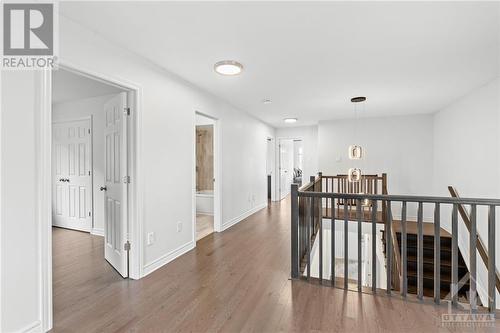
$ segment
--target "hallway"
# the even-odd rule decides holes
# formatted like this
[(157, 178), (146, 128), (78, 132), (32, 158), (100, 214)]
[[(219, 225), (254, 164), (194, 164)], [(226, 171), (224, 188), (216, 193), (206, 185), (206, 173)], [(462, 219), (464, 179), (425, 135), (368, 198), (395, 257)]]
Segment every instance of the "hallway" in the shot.
[(289, 198), (258, 212), (223, 233), (214, 233), (200, 240), (195, 249), (139, 281), (122, 279), (102, 258), (102, 237), (60, 229), (54, 229), (54, 332), (166, 332), (189, 331), (195, 332), (218, 331), (228, 332), (251, 331), (257, 332), (296, 331), (420, 331), (451, 331), (440, 326), (440, 313), (446, 313), (447, 308), (411, 301), (403, 301), (397, 296), (390, 298), (334, 289), (300, 281), (289, 281), (290, 267)]

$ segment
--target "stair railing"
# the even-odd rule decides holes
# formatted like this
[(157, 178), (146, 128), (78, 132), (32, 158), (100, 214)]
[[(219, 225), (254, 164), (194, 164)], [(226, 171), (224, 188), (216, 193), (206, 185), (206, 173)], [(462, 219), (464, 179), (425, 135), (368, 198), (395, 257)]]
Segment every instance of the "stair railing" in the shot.
[[(317, 204), (324, 199), (331, 200), (334, 204), (337, 200), (356, 202), (356, 217), (350, 221), (357, 222), (358, 245), (358, 268), (357, 291), (363, 291), (361, 275), (362, 202), (370, 200), (371, 218), (371, 229), (372, 239), (376, 240), (377, 211), (380, 203), (385, 203), (387, 210), (387, 218), (385, 222), (386, 231), (392, 231), (392, 204), (401, 203), (402, 219), (401, 223), (403, 228), (402, 237), (406, 239), (406, 212), (408, 203), (418, 203), (417, 226), (417, 299), (424, 299), (423, 280), (423, 213), (424, 205), (432, 205), (434, 209), (434, 302), (439, 304), (441, 299), (440, 282), (440, 259), (441, 255), (440, 242), (440, 210), (442, 205), (448, 205), (452, 207), (451, 219), (452, 223), (451, 270), (451, 306), (457, 306), (459, 286), (458, 275), (458, 216), (459, 206), (464, 205), (470, 206), (471, 210), (470, 216), (472, 235), (477, 229), (476, 222), (477, 206), (488, 206), (488, 246), (485, 250), (488, 255), (487, 265), (488, 269), (488, 299), (487, 304), (488, 310), (492, 313), (496, 311), (495, 240), (495, 208), (500, 206), (500, 199), (458, 198), (421, 196), (333, 193), (329, 193), (317, 191), (318, 187), (308, 187), (309, 190), (299, 189), (297, 185), (292, 185), (291, 194), (291, 278), (296, 279), (315, 279), (311, 275), (311, 232), (313, 225), (318, 224), (318, 248), (320, 257), (319, 264), (319, 283), (337, 287), (337, 280), (335, 272), (335, 227), (330, 228), (331, 236), (331, 241), (330, 257), (331, 275), (327, 280), (323, 276), (323, 227), (322, 218), (316, 219), (322, 208)], [(471, 267), (470, 271), (469, 300), (471, 309), (477, 309), (476, 258), (475, 251), (471, 251), (470, 257)], [(348, 206), (344, 204), (344, 289), (349, 289), (348, 255), (348, 225), (350, 217), (347, 212)], [(393, 264), (393, 246), (392, 237), (387, 237), (386, 245), (387, 265), (387, 279), (386, 292), (388, 296), (392, 294)], [(372, 257), (371, 288), (373, 293), (377, 293), (376, 254), (376, 243), (372, 241)], [(305, 273), (300, 272), (299, 240), (305, 231), (307, 241), (303, 243), (307, 269)], [(471, 248), (477, 248), (477, 237), (470, 237)], [(402, 242), (401, 253), (407, 253), (406, 242)], [(407, 281), (407, 271), (402, 269), (402, 281)], [(332, 227), (338, 218), (334, 215), (330, 217)], [(407, 297), (407, 290), (403, 286), (401, 293), (403, 297)], [(400, 265), (406, 268), (406, 261)], [(405, 255), (400, 259), (405, 261)]]
[[(486, 267), (488, 267), (488, 262), (489, 260), (487, 251), (483, 241), (480, 236), (477, 232), (477, 228), (474, 232), (471, 232), (472, 227), (471, 218), (463, 205), (459, 205), (458, 208), (461, 218), (469, 233), (469, 238), (474, 238), (470, 235), (476, 235), (476, 239), (477, 249), (483, 262)], [(495, 277), (495, 284), (496, 288), (500, 293), (500, 276), (497, 270), (493, 273)], [(448, 190), (453, 198), (460, 198), (457, 190), (452, 186), (448, 186)], [(475, 253), (476, 248), (475, 250), (470, 243), (470, 251)], [(470, 264), (472, 265), (472, 261)], [(474, 265), (476, 264), (474, 261)]]
[[(292, 237), (298, 237), (298, 246), (295, 250), (297, 251), (296, 255), (301, 259), (298, 263), (298, 268), (302, 273), (306, 265), (302, 265), (310, 259), (311, 252), (310, 251), (322, 221), (320, 212), (321, 206), (321, 199), (312, 199), (311, 202), (306, 203), (306, 198), (302, 197), (298, 199), (297, 212), (297, 216), (298, 230), (292, 230)], [(321, 175), (320, 173), (318, 177), (310, 176), (310, 183), (304, 184), (299, 190), (298, 186), (292, 186), (292, 191), (311, 192), (322, 192)], [(291, 193), (291, 197), (298, 195), (295, 193)]]

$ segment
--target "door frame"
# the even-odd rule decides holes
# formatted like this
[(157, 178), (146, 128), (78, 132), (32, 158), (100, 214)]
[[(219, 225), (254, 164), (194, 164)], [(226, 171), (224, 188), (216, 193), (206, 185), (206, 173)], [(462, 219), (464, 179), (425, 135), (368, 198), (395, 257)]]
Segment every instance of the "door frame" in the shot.
[(196, 247), (196, 140), (196, 114), (211, 119), (214, 123), (213, 128), (214, 170), (214, 176), (215, 180), (214, 185), (214, 232), (222, 232), (222, 218), (221, 214), (222, 210), (221, 186), (222, 182), (221, 161), (221, 142), (220, 120), (208, 114), (195, 110), (192, 120), (192, 138), (193, 142), (192, 149), (192, 158), (193, 156), (192, 170), (192, 240), (195, 247)]
[[(276, 183), (275, 194), (276, 201), (281, 201), (281, 152), (280, 148), (282, 139), (283, 140), (299, 140), (304, 141), (303, 138), (299, 137), (279, 137), (276, 139), (275, 154), (275, 160), (277, 161), (276, 166), (276, 172), (275, 170), (276, 175), (275, 179)], [(308, 183), (307, 179), (305, 183)], [(303, 183), (304, 185), (304, 181), (303, 179)]]
[[(267, 163), (269, 163), (269, 167), (271, 171), (271, 202), (278, 201), (277, 199), (276, 192), (276, 180), (275, 182), (276, 174), (276, 141), (274, 137), (273, 137), (267, 136), (269, 137), (266, 137), (266, 177), (267, 175), (267, 171), (268, 167)], [(271, 150), (270, 155), (267, 150), (271, 146)], [(271, 143), (269, 146), (269, 142)], [(266, 187), (267, 189), (267, 185), (266, 183)]]
[[(35, 117), (36, 144), (37, 182), (37, 197), (36, 218), (38, 222), (39, 269), (40, 273), (39, 283), (41, 291), (40, 298), (40, 315), (42, 327), (45, 331), (53, 328), (52, 261), (52, 214), (51, 210), (52, 196), (52, 183), (51, 179), (52, 157), (51, 153), (52, 137), (52, 69), (46, 69), (35, 72), (36, 90), (36, 101), (40, 108)], [(132, 111), (129, 121), (128, 147), (129, 151), (129, 174), (131, 178), (128, 193), (129, 209), (128, 220), (128, 238), (131, 243), (129, 255), (129, 279), (139, 279), (144, 276), (143, 253), (143, 200), (144, 194), (142, 172), (142, 103), (143, 89), (141, 85), (73, 64), (60, 58), (57, 69), (63, 69), (82, 76), (121, 88), (127, 91), (127, 104)]]
[[(67, 118), (56, 120), (52, 120), (51, 125), (58, 124), (73, 122), (80, 121), (89, 121), (89, 127), (91, 132), (90, 139), (90, 169), (91, 173), (90, 178), (91, 176), (90, 183), (91, 189), (90, 193), (91, 199), (91, 227), (89, 233), (95, 235), (94, 230), (94, 192), (93, 194), (94, 186), (94, 181), (93, 148), (94, 142), (93, 137), (94, 133), (93, 128), (93, 118), (91, 114), (90, 116), (71, 118)], [(72, 229), (70, 230), (75, 230), (82, 231), (84, 230)], [(51, 155), (53, 153), (51, 150)]]

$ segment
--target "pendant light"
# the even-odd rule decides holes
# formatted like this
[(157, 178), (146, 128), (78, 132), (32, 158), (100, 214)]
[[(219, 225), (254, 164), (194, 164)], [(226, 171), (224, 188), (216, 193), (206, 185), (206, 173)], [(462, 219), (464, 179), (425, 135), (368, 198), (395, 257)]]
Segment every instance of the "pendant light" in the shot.
[[(352, 183), (362, 183), (357, 187), (360, 195), (364, 193), (362, 178), (362, 170), (358, 167), (353, 167), (348, 170), (348, 181)], [(357, 144), (353, 144), (348, 147), (348, 155), (350, 160), (359, 161), (363, 159), (364, 155), (363, 147)], [(355, 116), (355, 123), (354, 136), (357, 140), (357, 133), (358, 115), (357, 104), (361, 103), (366, 101), (366, 97), (359, 96), (351, 98), (351, 102), (353, 103)], [(370, 206), (370, 201), (366, 198), (362, 203), (363, 206)]]
[[(348, 155), (350, 160), (359, 160), (363, 158), (363, 149), (360, 145), (354, 144), (349, 146), (348, 151)], [(351, 102), (353, 103), (355, 116), (355, 123), (354, 136), (357, 137), (358, 112), (357, 107), (357, 103), (360, 103), (366, 101), (366, 97), (365, 97), (359, 96), (361, 97), (355, 97), (351, 98)]]

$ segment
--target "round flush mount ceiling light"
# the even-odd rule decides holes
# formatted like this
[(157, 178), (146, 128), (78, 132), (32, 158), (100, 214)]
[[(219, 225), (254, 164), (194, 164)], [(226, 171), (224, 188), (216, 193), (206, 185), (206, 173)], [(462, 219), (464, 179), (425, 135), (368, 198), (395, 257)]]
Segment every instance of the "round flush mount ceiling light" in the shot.
[(293, 123), (297, 122), (298, 119), (296, 118), (285, 118), (284, 121), (286, 123)]
[(240, 63), (236, 61), (232, 60), (223, 60), (225, 61), (220, 61), (215, 64), (214, 66), (214, 70), (219, 74), (227, 76), (232, 76), (237, 75), (241, 73), (243, 69), (243, 65)]
[(262, 103), (265, 104), (271, 104), (272, 103), (271, 99), (267, 98), (263, 100)]

